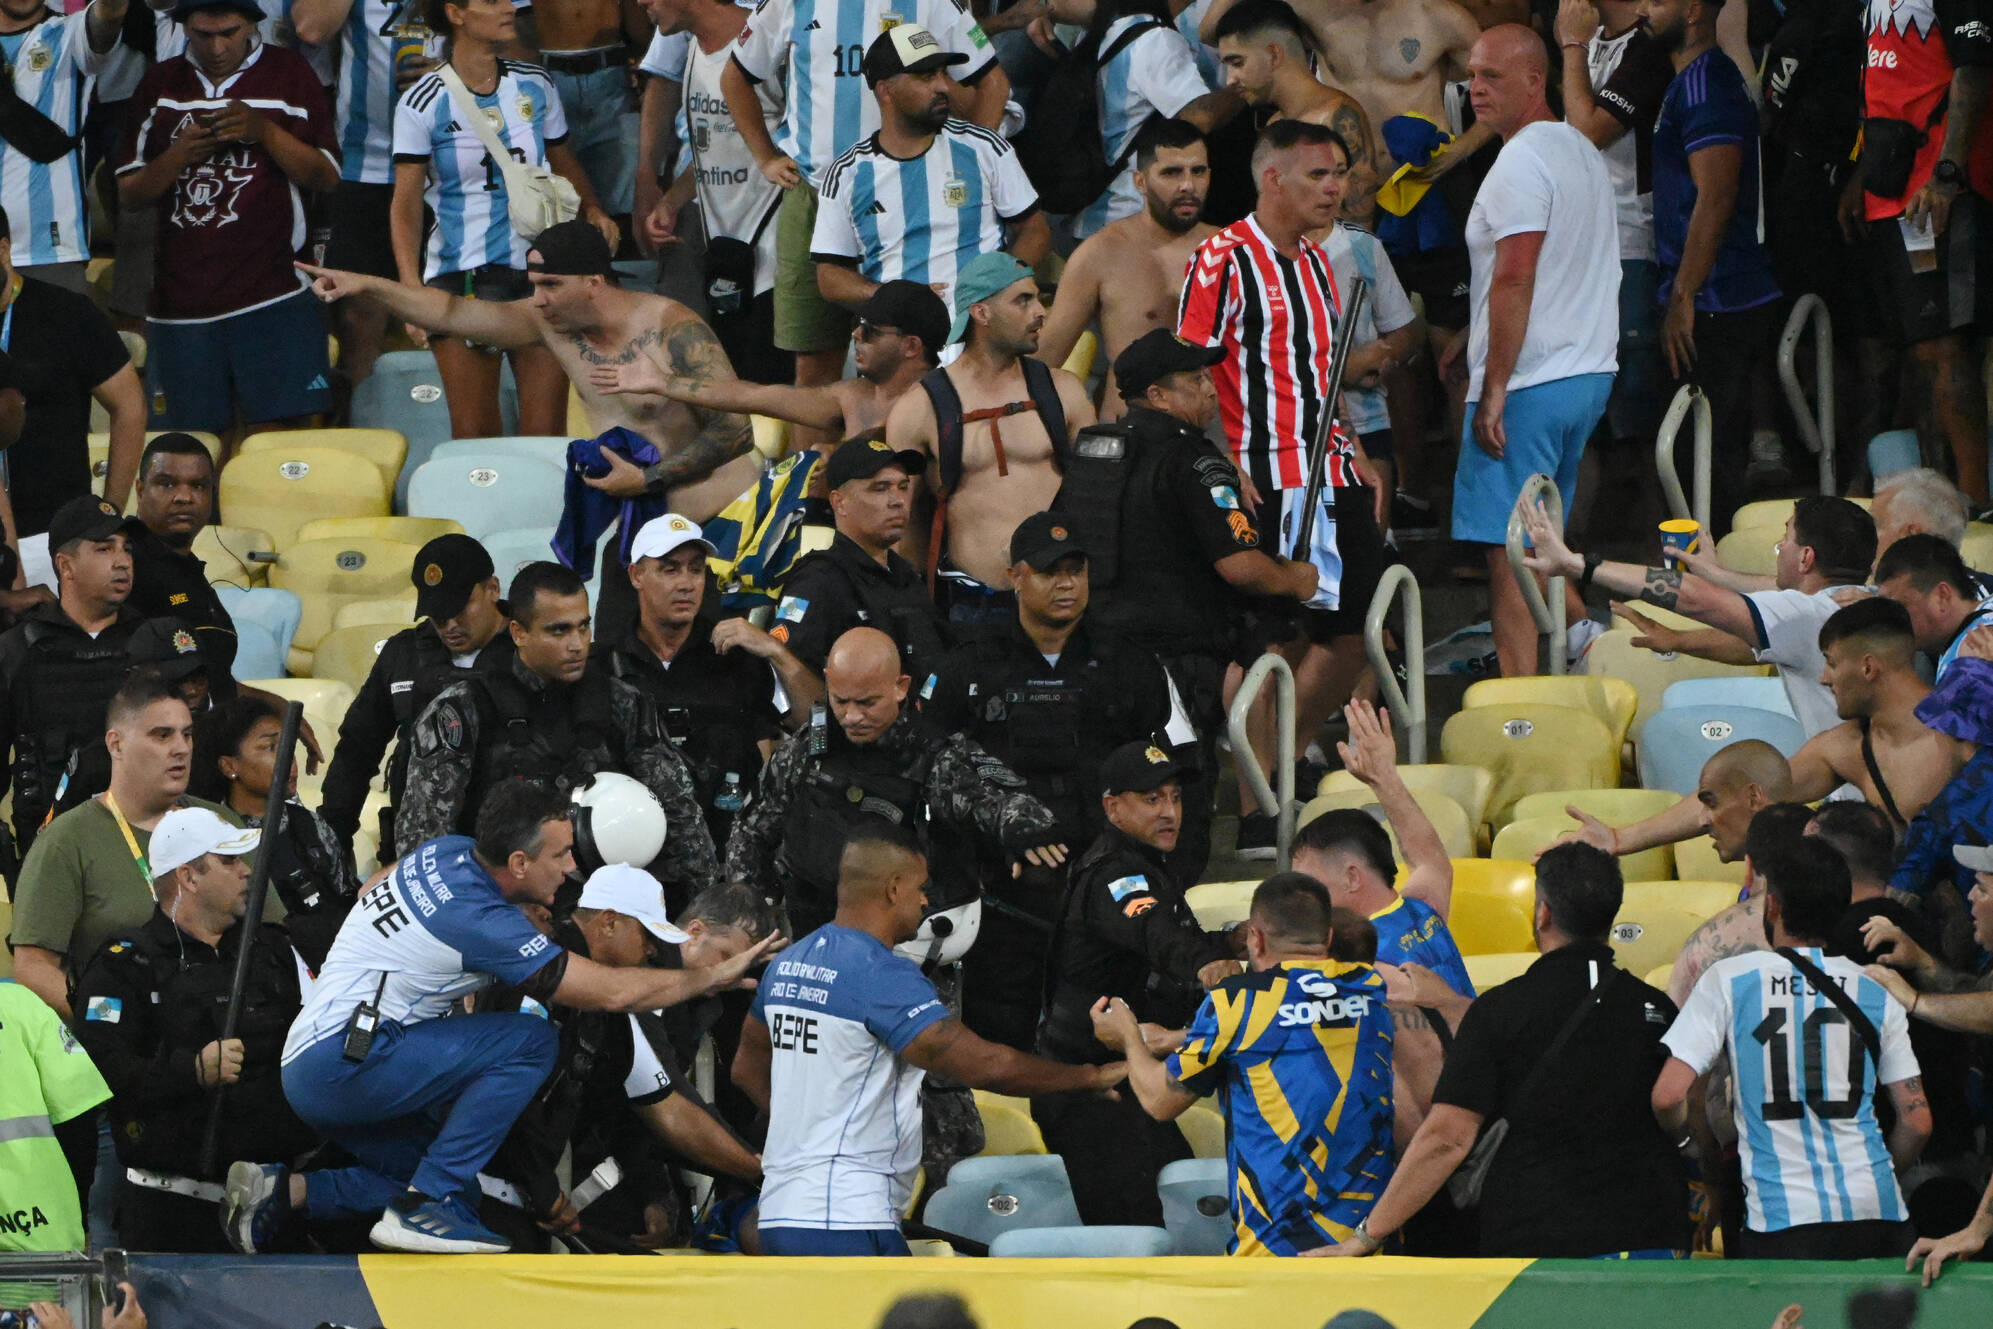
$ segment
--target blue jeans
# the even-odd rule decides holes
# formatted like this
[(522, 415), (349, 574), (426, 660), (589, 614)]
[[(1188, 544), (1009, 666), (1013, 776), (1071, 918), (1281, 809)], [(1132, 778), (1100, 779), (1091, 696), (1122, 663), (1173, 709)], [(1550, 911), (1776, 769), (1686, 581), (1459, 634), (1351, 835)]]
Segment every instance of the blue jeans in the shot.
[(628, 83), (625, 71), (618, 67), (580, 75), (548, 71), (562, 104), (569, 131), (567, 142), (585, 172), (604, 210), (615, 217), (632, 211), (636, 162), (633, 142), (624, 141)]
[(364, 1062), (345, 1061), (339, 1036), (323, 1037), (282, 1069), (286, 1096), (304, 1122), (357, 1158), (363, 1166), (309, 1174), (307, 1181), (307, 1213), (315, 1219), (377, 1212), (406, 1188), (477, 1211), (477, 1174), (495, 1153), (554, 1065), (559, 1038), (548, 1020), (525, 1014), (486, 1013), (431, 1020), (408, 1026), (383, 1024)]
[(1607, 408), (1607, 419), (1615, 439), (1649, 442), (1655, 434), (1669, 399), (1666, 367), (1660, 346), (1659, 269), (1653, 260), (1623, 260), (1619, 300), (1618, 368)]

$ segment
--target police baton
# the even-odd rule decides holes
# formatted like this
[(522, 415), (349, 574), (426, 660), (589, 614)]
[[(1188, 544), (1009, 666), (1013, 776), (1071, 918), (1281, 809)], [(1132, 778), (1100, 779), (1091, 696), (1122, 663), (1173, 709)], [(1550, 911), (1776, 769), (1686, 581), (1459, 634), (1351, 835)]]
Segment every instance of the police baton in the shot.
[[(303, 703), (291, 700), (285, 706), (263, 823), (248, 882), (246, 904), (231, 987), (220, 1039), (224, 1042), (236, 1036), (255, 943), (259, 933), (276, 840), (282, 830), (294, 750), (303, 719)], [(211, 1176), (217, 1164), (226, 1084), (218, 1080), (210, 1106), (200, 1157), (201, 1177)]]
[(1343, 302), (1343, 315), (1334, 328), (1328, 378), (1318, 428), (1310, 444), (1308, 458), (1308, 477), (1292, 555), (1295, 561), (1312, 562), (1310, 555), (1313, 528), (1325, 480), (1326, 456), (1357, 323), (1368, 301), (1369, 283), (1359, 277), (1352, 284)]

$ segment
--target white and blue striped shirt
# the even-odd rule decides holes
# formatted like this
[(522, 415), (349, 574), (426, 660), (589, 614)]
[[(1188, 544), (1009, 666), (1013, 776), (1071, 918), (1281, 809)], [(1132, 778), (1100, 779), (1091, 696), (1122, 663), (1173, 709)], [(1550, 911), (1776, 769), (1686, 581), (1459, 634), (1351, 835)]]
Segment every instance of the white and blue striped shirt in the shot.
[(1751, 1230), (1769, 1234), (1805, 1224), (1903, 1219), (1908, 1215), (1872, 1101), (1878, 1085), (1893, 1084), (1920, 1075), (1903, 1007), (1851, 960), (1804, 947), (1798, 952), (1840, 984), (1882, 1035), (1879, 1067), (1840, 1010), (1776, 951), (1757, 951), (1721, 960), (1704, 972), (1663, 1041), (1672, 1055), (1702, 1074), (1727, 1050), (1733, 1070), (1733, 1095)]
[(783, 122), (773, 138), (778, 149), (792, 158), (808, 182), (821, 190), (824, 175), (838, 155), (876, 132), (881, 123), (876, 101), (862, 76), (864, 50), (883, 32), (904, 22), (928, 28), (946, 51), (971, 57), (950, 71), (958, 81), (972, 82), (997, 63), (994, 47), (959, 0), (762, 0), (736, 41), (732, 57), (753, 81), (779, 77), (785, 58), (789, 65)]
[(1004, 225), (1029, 216), (1037, 208), (1037, 196), (1007, 139), (967, 122), (950, 119), (924, 155), (904, 162), (886, 153), (876, 133), (839, 156), (824, 174), (811, 251), (814, 258), (855, 261), (862, 276), (880, 283), (900, 279), (941, 286), (946, 300), (959, 269), (977, 256), (1004, 247)]
[[(461, 123), (457, 106), (439, 73), (431, 73), (414, 83), (396, 108), (393, 141), (395, 162), (428, 162), (424, 200), (434, 219), (427, 241), (423, 278), (494, 265), (524, 270), (530, 241), (513, 230), (503, 173), (490, 157), (474, 128)], [(546, 145), (560, 142), (568, 135), (562, 105), (548, 74), (542, 67), (500, 59), (498, 84), (490, 95), (472, 95), (515, 159), (528, 166), (546, 167)]]
[[(1102, 67), (1097, 77), (1097, 100), (1105, 160), (1113, 164), (1127, 151), (1136, 134), (1153, 115), (1171, 117), (1211, 91), (1200, 72), (1189, 41), (1174, 28), (1157, 27), (1136, 37)], [(1131, 158), (1101, 197), (1080, 213), (1073, 224), (1076, 236), (1088, 237), (1109, 223), (1142, 210), (1142, 203), (1133, 183), (1134, 164)], [(1112, 22), (1103, 34), (1100, 49), (1105, 52), (1135, 23), (1153, 24), (1157, 21), (1147, 15), (1131, 15)]]
[[(89, 246), (81, 148), (43, 165), (0, 140), (0, 204), (4, 204), (11, 230), (13, 263), (17, 267), (87, 260)], [(0, 35), (0, 52), (10, 69), (15, 91), (22, 100), (72, 136), (80, 132), (95, 76), (109, 54), (91, 51), (85, 11), (65, 15), (51, 14), (22, 32)]]
[(420, 0), (354, 0), (341, 35), (335, 113), (344, 180), (383, 185), (392, 183), (393, 127), (398, 97), (394, 72), (398, 45), (421, 43), (431, 59), (440, 56), (440, 39), (430, 33), (423, 21)]

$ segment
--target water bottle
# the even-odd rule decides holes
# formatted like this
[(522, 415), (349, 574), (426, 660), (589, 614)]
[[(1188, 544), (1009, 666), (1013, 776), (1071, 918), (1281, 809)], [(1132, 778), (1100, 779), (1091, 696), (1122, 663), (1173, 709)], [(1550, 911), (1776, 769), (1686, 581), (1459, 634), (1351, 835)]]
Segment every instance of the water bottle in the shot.
[(740, 776), (733, 772), (728, 772), (725, 777), (724, 788), (716, 797), (714, 805), (717, 810), (732, 813), (741, 811), (745, 804), (745, 796), (741, 788)]

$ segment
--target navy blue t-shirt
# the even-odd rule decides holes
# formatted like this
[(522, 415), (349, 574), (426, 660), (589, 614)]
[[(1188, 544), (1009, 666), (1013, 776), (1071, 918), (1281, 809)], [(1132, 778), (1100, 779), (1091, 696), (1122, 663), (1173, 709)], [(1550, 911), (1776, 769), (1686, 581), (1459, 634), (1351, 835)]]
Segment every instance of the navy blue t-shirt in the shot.
[(1778, 299), (1780, 291), (1762, 240), (1759, 113), (1735, 64), (1719, 49), (1711, 48), (1680, 72), (1666, 91), (1651, 143), (1655, 240), (1658, 261), (1664, 271), (1659, 298), (1665, 306), (1681, 259), (1698, 193), (1690, 169), (1690, 156), (1698, 150), (1728, 144), (1739, 145), (1742, 153), (1735, 208), (1710, 274), (1695, 300), (1697, 311), (1732, 312), (1756, 307)]

